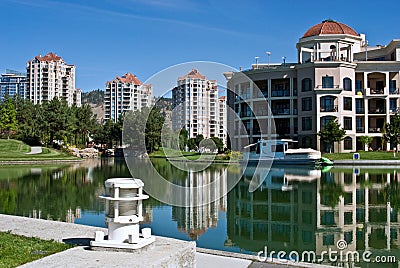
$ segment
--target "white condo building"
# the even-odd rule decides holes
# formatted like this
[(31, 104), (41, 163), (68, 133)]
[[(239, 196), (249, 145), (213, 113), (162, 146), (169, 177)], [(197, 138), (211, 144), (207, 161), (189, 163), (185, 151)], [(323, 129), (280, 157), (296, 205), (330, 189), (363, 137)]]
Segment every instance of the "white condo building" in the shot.
[(65, 99), (69, 106), (75, 105), (79, 107), (81, 106), (81, 90), (75, 88), (75, 66), (73, 65), (66, 64), (63, 58), (51, 52), (44, 56), (38, 55), (34, 59), (27, 62), (27, 88), (24, 96), (35, 104), (39, 104), (45, 101), (49, 101), (56, 97), (61, 99)]
[(111, 120), (116, 123), (118, 119), (124, 112), (131, 110), (139, 110), (145, 107), (150, 107), (153, 103), (153, 90), (152, 85), (146, 85), (141, 82), (136, 76), (130, 73), (126, 73), (126, 74), (122, 76), (118, 76), (111, 81), (106, 82), (105, 95), (105, 120)]
[[(172, 127), (175, 132), (183, 128), (185, 128), (188, 132), (189, 138), (193, 138), (200, 134), (204, 136), (204, 138), (217, 137), (224, 139), (226, 136), (225, 132), (220, 133), (220, 122), (223, 126), (226, 121), (226, 114), (224, 113), (220, 117), (220, 111), (221, 107), (225, 107), (225, 100), (218, 100), (218, 88), (216, 80), (209, 80), (196, 69), (192, 69), (188, 74), (178, 78), (177, 85), (172, 91), (173, 106), (172, 117)], [(224, 122), (221, 122), (221, 118), (223, 118)]]

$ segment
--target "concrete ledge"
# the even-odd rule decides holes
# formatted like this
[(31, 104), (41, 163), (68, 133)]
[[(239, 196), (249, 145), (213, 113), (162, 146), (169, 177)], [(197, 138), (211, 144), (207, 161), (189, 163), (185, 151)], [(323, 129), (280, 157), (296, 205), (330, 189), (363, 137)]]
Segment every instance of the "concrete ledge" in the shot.
[(10, 160), (0, 161), (0, 165), (27, 165), (46, 164), (61, 164), (78, 163), (84, 161), (84, 159), (79, 159), (63, 160), (59, 159), (61, 160)]
[(334, 166), (339, 165), (356, 165), (354, 166), (361, 165), (372, 165), (376, 166), (391, 165), (395, 166), (400, 165), (400, 160), (363, 160), (359, 159), (361, 160), (333, 160)]
[(128, 252), (97, 251), (90, 250), (87, 246), (94, 237), (94, 231), (105, 231), (107, 234), (107, 229), (76, 224), (27, 218), (23, 217), (4, 215), (0, 214), (0, 232), (11, 231), (11, 233), (31, 237), (36, 237), (47, 240), (53, 240), (76, 244), (84, 245), (61, 252), (24, 265), (22, 267), (106, 267), (166, 267), (170, 268), (175, 267), (195, 267), (195, 260), (196, 246), (195, 242), (189, 242), (168, 238), (156, 236), (156, 241), (148, 248), (139, 252)]

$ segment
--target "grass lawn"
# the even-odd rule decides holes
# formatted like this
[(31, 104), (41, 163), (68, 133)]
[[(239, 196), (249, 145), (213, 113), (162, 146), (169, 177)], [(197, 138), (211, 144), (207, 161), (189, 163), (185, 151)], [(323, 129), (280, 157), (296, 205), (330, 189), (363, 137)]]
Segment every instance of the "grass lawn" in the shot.
[(0, 232), (0, 267), (16, 267), (25, 263), (33, 261), (58, 252), (71, 248), (72, 246), (67, 244), (55, 242), (55, 241), (42, 240), (37, 238), (30, 238), (16, 235), (8, 233)]
[(161, 148), (157, 151), (152, 152), (149, 156), (155, 158), (166, 158), (166, 155), (167, 153), (168, 157), (175, 157), (178, 159), (182, 158), (180, 157), (182, 156), (189, 160), (195, 160), (199, 158), (200, 158), (201, 154), (196, 152), (188, 152), (176, 150), (168, 148)]
[(30, 146), (29, 146), (21, 141), (10, 139), (11, 140), (4, 139), (0, 139), (0, 161), (15, 160), (15, 161), (28, 160), (69, 160), (80, 159), (70, 155), (66, 153), (47, 148), (42, 148), (42, 153), (30, 155), (25, 153), (30, 152)]
[[(379, 151), (359, 151), (361, 161), (362, 160), (400, 160), (400, 154), (397, 154), (395, 159), (393, 156), (393, 152)], [(322, 154), (322, 156), (332, 160), (349, 160), (353, 159), (353, 153), (335, 153), (331, 154), (327, 153)]]

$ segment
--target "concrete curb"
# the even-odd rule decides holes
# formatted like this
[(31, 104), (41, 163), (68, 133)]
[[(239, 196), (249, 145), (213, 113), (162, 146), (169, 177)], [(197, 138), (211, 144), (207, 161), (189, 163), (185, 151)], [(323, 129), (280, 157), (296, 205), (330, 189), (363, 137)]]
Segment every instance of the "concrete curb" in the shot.
[(35, 164), (33, 165), (40, 164), (59, 164), (78, 163), (84, 161), (84, 159), (75, 159), (77, 160), (72, 159), (70, 160), (18, 160), (10, 161), (0, 161), (0, 165), (30, 165)]
[(395, 166), (400, 165), (400, 160), (335, 160), (333, 161), (334, 165), (334, 166), (339, 165), (352, 165), (357, 166), (368, 165), (380, 166), (387, 165), (391, 165)]

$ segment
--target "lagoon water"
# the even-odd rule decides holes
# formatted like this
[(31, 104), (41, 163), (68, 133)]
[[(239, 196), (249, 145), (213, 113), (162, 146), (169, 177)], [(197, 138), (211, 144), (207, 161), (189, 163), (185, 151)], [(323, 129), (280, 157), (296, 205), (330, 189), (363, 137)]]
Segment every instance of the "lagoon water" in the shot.
[[(186, 207), (172, 206), (151, 198), (144, 202), (144, 221), (141, 227), (151, 227), (154, 234), (187, 240), (195, 240), (198, 247), (253, 254), (266, 249), (270, 251), (298, 252), (313, 251), (317, 257), (322, 255), (324, 251), (335, 250), (342, 253), (371, 251), (374, 256), (383, 256), (388, 259), (394, 256), (400, 261), (400, 190), (399, 183), (400, 169), (390, 168), (340, 167), (318, 170), (305, 168), (275, 167), (268, 169), (243, 168), (238, 165), (212, 165), (206, 169), (199, 171), (195, 168), (184, 171), (172, 166), (167, 160), (159, 159), (152, 162), (138, 160), (134, 166), (134, 177), (143, 178), (145, 184), (152, 184), (149, 165), (153, 165), (160, 175), (175, 184), (183, 186), (201, 186), (218, 179), (218, 183), (212, 189), (205, 193), (189, 191), (183, 194), (171, 193), (164, 188), (153, 184), (151, 194), (177, 201), (187, 200)], [(114, 177), (132, 177), (123, 159), (104, 159), (88, 160), (80, 164), (67, 165), (0, 167), (0, 213), (30, 217), (65, 221), (88, 225), (105, 227), (104, 218), (104, 202), (97, 197), (104, 192), (104, 180)], [(397, 261), (384, 264), (360, 262), (356, 266), (369, 267), (397, 267)], [(337, 260), (325, 258), (322, 262), (327, 264), (342, 265), (347, 262), (338, 256)], [(192, 200), (210, 202), (202, 206), (195, 206)], [(347, 247), (338, 250), (338, 242)], [(225, 192), (229, 192), (218, 200), (214, 199)]]

